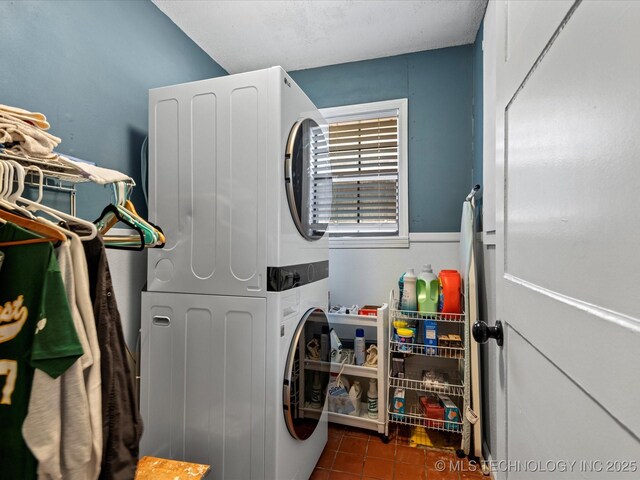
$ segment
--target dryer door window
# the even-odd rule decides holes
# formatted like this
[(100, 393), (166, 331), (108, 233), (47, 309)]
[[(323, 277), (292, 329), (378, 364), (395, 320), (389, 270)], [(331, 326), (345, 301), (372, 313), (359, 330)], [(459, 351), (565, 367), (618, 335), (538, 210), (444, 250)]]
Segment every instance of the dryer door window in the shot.
[(317, 240), (323, 236), (327, 227), (326, 215), (322, 218), (321, 214), (316, 207), (316, 197), (320, 192), (324, 195), (331, 195), (331, 185), (330, 168), (324, 168), (323, 162), (328, 162), (328, 142), (321, 128), (314, 120), (307, 118), (296, 123), (290, 132), (285, 153), (285, 187), (289, 206), (293, 221), (301, 235), (308, 240)]
[(321, 361), (319, 357), (321, 353), (320, 335), (323, 330), (328, 331), (329, 326), (327, 316), (321, 308), (309, 309), (300, 321), (293, 336), (285, 367), (283, 385), (283, 411), (286, 425), (289, 432), (295, 439), (305, 440), (313, 434), (318, 425), (322, 412), (325, 407), (326, 392), (329, 379), (330, 363)]

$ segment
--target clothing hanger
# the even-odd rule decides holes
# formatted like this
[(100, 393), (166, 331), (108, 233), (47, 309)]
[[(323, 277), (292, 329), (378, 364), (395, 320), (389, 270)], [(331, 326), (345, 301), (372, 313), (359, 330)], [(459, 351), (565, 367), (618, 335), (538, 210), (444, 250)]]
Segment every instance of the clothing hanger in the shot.
[[(132, 213), (139, 222), (155, 232), (157, 239), (153, 248), (163, 248), (166, 243), (166, 239), (162, 230), (160, 227), (141, 217), (138, 213), (130, 198), (133, 188), (130, 184), (128, 189), (124, 192), (124, 183), (123, 186), (120, 197), (122, 206), (127, 210)], [(123, 191), (125, 195), (122, 195)]]
[[(99, 218), (94, 222), (103, 238), (106, 246), (113, 248), (142, 250), (144, 248), (164, 246), (164, 236), (159, 228), (154, 225), (150, 224), (139, 216), (135, 210), (132, 203), (128, 200), (132, 187), (131, 185), (127, 185), (123, 182), (115, 182), (113, 186), (115, 199), (115, 203), (107, 206), (103, 211)], [(122, 222), (134, 229), (139, 235), (111, 236), (105, 235), (118, 221)], [(132, 210), (126, 208), (127, 201), (131, 204)], [(142, 237), (142, 242), (140, 242), (140, 234)]]
[[(30, 219), (35, 220), (35, 216), (30, 212), (24, 208), (20, 207), (11, 200), (11, 192), (13, 187), (14, 171), (14, 163), (18, 165), (16, 162), (0, 160), (0, 206), (10, 211), (14, 211)], [(20, 181), (25, 179), (23, 175), (22, 177), (18, 173), (18, 189), (20, 189)]]
[[(107, 247), (111, 248), (127, 250), (144, 250), (146, 243), (145, 233), (138, 223), (133, 222), (129, 215), (123, 215), (120, 209), (114, 204), (110, 204), (105, 207), (100, 216), (94, 223), (100, 232)], [(116, 236), (104, 236), (101, 227), (110, 223), (115, 224), (121, 222), (137, 232), (138, 235)]]
[[(21, 240), (11, 241), (0, 243), (0, 247), (31, 244), (49, 242), (53, 242), (57, 245), (61, 242), (67, 240), (66, 235), (58, 230), (42, 223), (41, 219), (34, 216), (27, 210), (12, 202), (17, 199), (24, 189), (24, 181), (25, 175), (24, 168), (14, 161), (2, 161), (0, 164), (2, 172), (2, 190), (0, 193), (0, 205), (4, 207), (9, 207), (26, 215), (22, 216), (0, 209), (0, 217), (4, 222), (9, 221), (43, 237)], [(15, 193), (12, 193), (14, 174), (17, 181), (17, 188)]]
[(125, 202), (124, 207), (132, 213), (142, 222), (147, 224), (156, 231), (158, 237), (158, 244), (152, 248), (163, 248), (166, 243), (166, 239), (161, 228), (158, 226), (148, 221), (143, 219), (137, 212), (131, 200), (127, 199)]
[(11, 222), (36, 234), (43, 235), (39, 238), (21, 240), (4, 242), (0, 242), (0, 247), (4, 247), (48, 242), (53, 242), (57, 245), (61, 242), (67, 240), (67, 237), (58, 230), (35, 220), (30, 219), (14, 214), (0, 208), (0, 216), (3, 220)]

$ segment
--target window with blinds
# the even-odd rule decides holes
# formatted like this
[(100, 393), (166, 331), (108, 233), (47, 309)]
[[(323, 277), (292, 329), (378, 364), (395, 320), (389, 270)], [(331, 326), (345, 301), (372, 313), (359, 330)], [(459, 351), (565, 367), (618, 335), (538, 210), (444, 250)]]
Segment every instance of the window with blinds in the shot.
[(328, 143), (326, 148), (316, 153), (313, 165), (313, 175), (320, 180), (314, 184), (312, 213), (316, 222), (328, 224), (328, 232), (333, 237), (347, 237), (398, 236), (400, 232), (400, 160), (399, 109), (395, 108), (333, 117), (326, 115), (328, 123)]

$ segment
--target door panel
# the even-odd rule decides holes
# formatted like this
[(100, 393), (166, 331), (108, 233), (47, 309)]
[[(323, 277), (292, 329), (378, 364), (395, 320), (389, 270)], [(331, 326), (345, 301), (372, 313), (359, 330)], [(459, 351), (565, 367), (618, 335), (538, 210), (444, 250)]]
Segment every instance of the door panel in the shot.
[(619, 8), (585, 6), (581, 5), (508, 107), (505, 121), (508, 134), (506, 139), (507, 203), (505, 207), (505, 272), (561, 294), (628, 315), (638, 315), (640, 311), (640, 296), (635, 294), (640, 283), (640, 257), (637, 253), (640, 230), (634, 198), (638, 185), (629, 179), (640, 179), (637, 134), (640, 123), (640, 95), (636, 93), (640, 76), (640, 64), (625, 55), (625, 32), (636, 29), (638, 17)]
[[(540, 291), (528, 284), (520, 284), (513, 278), (505, 276), (505, 309), (509, 312), (510, 324), (544, 356), (589, 393), (603, 408), (638, 435), (640, 435), (640, 417), (635, 406), (640, 395), (640, 383), (629, 380), (637, 375), (636, 365), (640, 365), (640, 352), (637, 325), (618, 323), (614, 317), (606, 318), (601, 310), (584, 311), (582, 305), (554, 295), (550, 292)], [(520, 352), (511, 347), (509, 351), (509, 361), (519, 358)], [(588, 422), (588, 418), (583, 416), (582, 412), (576, 411), (573, 416), (573, 421), (578, 420)], [(520, 381), (530, 383), (525, 375)], [(640, 444), (638, 444), (638, 457), (640, 460)]]
[[(635, 380), (640, 359), (640, 302), (635, 292), (640, 284), (640, 259), (635, 250), (640, 242), (640, 227), (635, 210), (637, 180), (640, 176), (640, 138), (637, 134), (640, 129), (640, 66), (633, 60), (639, 39), (640, 6), (638, 2), (496, 2), (496, 48), (499, 60), (496, 66), (496, 223), (497, 229), (496, 268), (497, 311), (506, 328), (505, 346), (499, 353), (497, 446), (492, 459), (513, 461), (544, 460), (630, 460), (640, 460), (640, 413), (635, 406), (640, 390)], [(587, 472), (579, 464), (573, 472), (530, 474), (536, 478), (625, 478), (618, 470)], [(513, 470), (496, 472), (496, 478), (529, 478), (527, 473)]]
[(256, 479), (264, 477), (265, 425), (265, 349), (266, 299), (144, 292), (142, 305), (141, 410), (145, 426), (140, 453), (180, 460), (211, 464), (215, 478), (237, 478)]
[[(579, 386), (543, 356), (522, 336), (510, 328), (507, 333), (508, 348), (510, 352), (508, 370), (508, 389), (509, 461), (522, 466), (522, 471), (510, 473), (510, 478), (525, 479), (589, 478), (594, 479), (610, 478), (615, 479), (638, 478), (638, 471), (620, 472), (613, 463), (608, 466), (607, 462), (639, 460), (636, 440), (624, 425), (613, 420), (611, 416)], [(562, 471), (563, 462), (578, 462), (572, 466), (567, 464), (567, 472)], [(538, 471), (523, 471), (527, 464), (529, 469)], [(611, 468), (615, 472), (607, 473), (606, 468)], [(522, 381), (523, 377), (527, 379), (526, 385)]]
[(498, 32), (502, 44), (500, 54), (496, 57), (510, 73), (507, 77), (503, 76), (501, 80), (505, 83), (503, 92), (510, 92), (511, 97), (532, 67), (535, 61), (547, 44), (567, 13), (575, 3), (575, 0), (555, 0), (551, 1), (527, 0), (494, 0), (499, 11), (497, 19), (499, 27), (504, 30)]

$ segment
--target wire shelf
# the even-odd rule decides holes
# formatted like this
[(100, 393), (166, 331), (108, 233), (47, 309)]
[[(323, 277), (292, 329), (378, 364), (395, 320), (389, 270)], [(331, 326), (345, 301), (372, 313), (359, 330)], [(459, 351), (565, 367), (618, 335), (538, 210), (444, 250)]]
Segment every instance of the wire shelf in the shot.
[(417, 380), (403, 378), (405, 379), (389, 376), (389, 388), (402, 388), (418, 392), (422, 392), (462, 397), (464, 392), (464, 386), (462, 382), (458, 383), (445, 383)]
[(45, 176), (53, 177), (62, 180), (75, 183), (91, 181), (84, 177), (80, 174), (80, 170), (70, 165), (65, 164), (55, 159), (37, 159), (20, 155), (3, 150), (0, 153), (0, 159), (12, 160), (26, 168), (34, 166), (40, 168)]
[(399, 308), (399, 302), (395, 300), (394, 307), (390, 311), (390, 316), (393, 320), (420, 321), (430, 320), (440, 322), (453, 322), (464, 323), (465, 319), (465, 313), (456, 314), (435, 312), (421, 312), (409, 310), (403, 310)]
[(390, 351), (396, 353), (425, 356), (439, 358), (443, 358), (460, 360), (464, 359), (464, 348), (436, 346), (431, 346), (422, 344), (406, 343), (390, 341)]
[(393, 412), (390, 405), (388, 412), (390, 422), (405, 425), (423, 427), (433, 430), (455, 433), (461, 433), (462, 427), (462, 423), (453, 421), (437, 419), (426, 418), (420, 406), (413, 404), (411, 404), (405, 413), (399, 413)]
[(333, 362), (324, 362), (317, 360), (305, 359), (304, 368), (309, 370), (325, 372), (331, 372), (338, 373), (342, 368), (344, 376), (345, 375), (361, 376), (371, 378), (377, 378), (377, 366), (357, 365), (344, 363), (344, 364)]
[[(68, 164), (54, 158), (50, 159), (38, 159), (14, 153), (0, 148), (0, 159), (14, 161), (26, 168), (33, 167), (38, 167), (42, 172), (45, 178), (51, 178), (66, 182), (73, 184), (80, 183), (88, 183), (94, 181), (78, 168), (78, 167)], [(32, 179), (31, 183), (39, 183), (35, 181), (36, 175), (32, 175)], [(135, 185), (132, 179), (125, 183)], [(53, 185), (49, 185), (51, 188)]]

